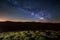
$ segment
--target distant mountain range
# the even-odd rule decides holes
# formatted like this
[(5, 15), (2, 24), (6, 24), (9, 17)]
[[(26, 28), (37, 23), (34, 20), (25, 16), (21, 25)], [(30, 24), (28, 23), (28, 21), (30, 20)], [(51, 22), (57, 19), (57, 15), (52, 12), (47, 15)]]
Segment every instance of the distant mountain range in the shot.
[(28, 22), (29, 23), (51, 23), (56, 24), (54, 23), (58, 24), (60, 22), (45, 22), (35, 21), (0, 21), (0, 23), (2, 22), (6, 23), (5, 22), (7, 23), (8, 22), (10, 23), (13, 22), (21, 23), (20, 22), (24, 23)]

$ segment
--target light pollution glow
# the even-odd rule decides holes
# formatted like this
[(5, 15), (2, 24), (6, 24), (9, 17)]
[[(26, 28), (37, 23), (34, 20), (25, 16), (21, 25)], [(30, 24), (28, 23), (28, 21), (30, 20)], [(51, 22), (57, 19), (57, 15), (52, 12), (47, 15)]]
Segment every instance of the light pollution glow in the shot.
[(60, 23), (59, 19), (58, 21), (54, 20), (56, 21), (52, 20), (52, 22), (48, 20), (23, 20), (19, 19), (21, 20), (16, 20), (8, 19), (10, 20), (6, 19), (0, 18), (0, 22), (10, 21), (15, 22), (38, 22), (49, 23)]

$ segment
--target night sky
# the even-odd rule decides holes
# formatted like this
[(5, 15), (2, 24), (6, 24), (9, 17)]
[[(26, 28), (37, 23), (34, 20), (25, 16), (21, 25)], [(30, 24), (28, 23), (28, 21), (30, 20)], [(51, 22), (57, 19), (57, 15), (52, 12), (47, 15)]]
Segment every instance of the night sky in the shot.
[(28, 21), (31, 22), (29, 21), (42, 22), (60, 22), (60, 0), (0, 0), (0, 21), (20, 21), (24, 22)]

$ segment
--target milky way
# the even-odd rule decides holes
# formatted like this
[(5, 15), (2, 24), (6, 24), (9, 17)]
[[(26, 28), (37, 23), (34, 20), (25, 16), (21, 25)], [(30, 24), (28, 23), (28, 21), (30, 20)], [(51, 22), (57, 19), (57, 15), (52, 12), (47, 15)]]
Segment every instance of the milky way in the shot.
[[(42, 20), (51, 18), (51, 15), (50, 12), (48, 12), (47, 10), (44, 9), (43, 11), (43, 10), (37, 7), (38, 4), (36, 5), (34, 4), (32, 5), (32, 1), (29, 3), (29, 1), (27, 1), (27, 3), (23, 1), (24, 3), (21, 3), (18, 0), (8, 0), (8, 2), (12, 4), (12, 6), (17, 7), (17, 8), (20, 8), (21, 10), (24, 10), (24, 12), (29, 13), (30, 12), (32, 16), (34, 16), (34, 17)], [(26, 4), (25, 3), (26, 3)]]
[[(5, 18), (9, 20), (18, 20), (16, 21), (21, 20), (30, 20), (28, 21), (34, 20), (32, 21), (37, 20), (42, 20), (46, 21), (44, 20), (52, 22), (52, 19), (54, 21), (60, 20), (60, 1), (58, 0), (0, 0), (0, 17)], [(58, 21), (58, 22), (59, 22), (60, 21)]]

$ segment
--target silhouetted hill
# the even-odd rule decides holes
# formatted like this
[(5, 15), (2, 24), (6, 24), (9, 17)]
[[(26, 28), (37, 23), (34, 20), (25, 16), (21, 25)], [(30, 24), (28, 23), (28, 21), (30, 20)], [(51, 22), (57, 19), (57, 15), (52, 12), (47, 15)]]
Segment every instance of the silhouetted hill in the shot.
[(11, 31), (24, 30), (60, 30), (60, 23), (46, 23), (34, 22), (15, 22), (8, 21), (4, 22), (0, 22), (0, 31)]

